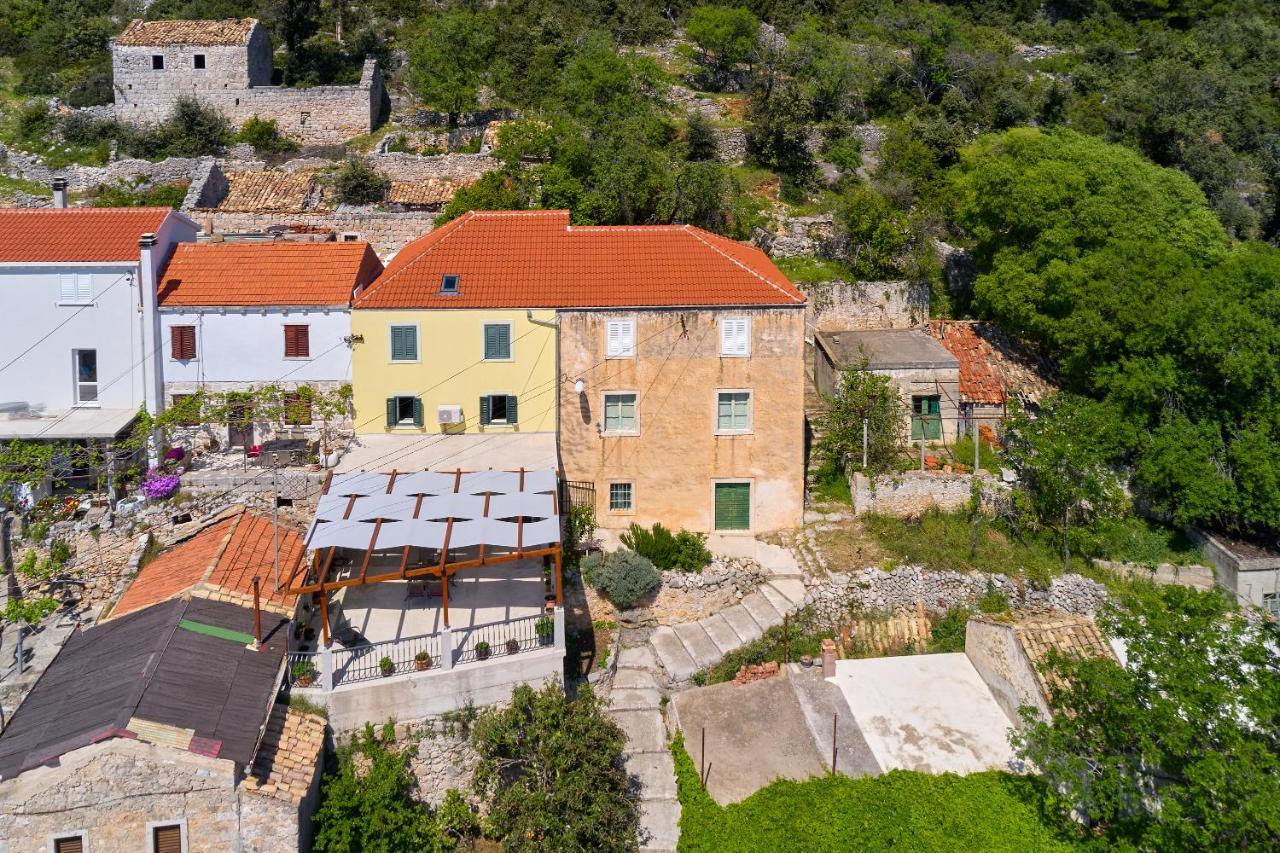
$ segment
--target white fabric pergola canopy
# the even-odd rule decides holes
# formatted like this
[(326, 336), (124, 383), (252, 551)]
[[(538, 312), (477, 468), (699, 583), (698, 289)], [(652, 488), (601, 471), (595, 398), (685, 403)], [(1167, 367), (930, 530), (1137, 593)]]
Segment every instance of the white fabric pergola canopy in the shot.
[(376, 550), (408, 547), (443, 548), (459, 548), (483, 546), (505, 549), (531, 549), (560, 543), (560, 525), (555, 494), (558, 482), (555, 470), (525, 471), (376, 473), (362, 472), (334, 475), (320, 500), (306, 540), (308, 549), (334, 548)]

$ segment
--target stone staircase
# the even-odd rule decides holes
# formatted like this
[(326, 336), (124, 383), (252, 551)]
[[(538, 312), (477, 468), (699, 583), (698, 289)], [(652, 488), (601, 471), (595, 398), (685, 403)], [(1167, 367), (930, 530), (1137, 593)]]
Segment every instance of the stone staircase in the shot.
[(695, 673), (718, 664), (727, 654), (757, 639), (769, 628), (782, 624), (784, 617), (798, 611), (803, 604), (805, 588), (797, 567), (795, 574), (775, 575), (758, 589), (744, 597), (740, 603), (699, 621), (657, 628), (650, 634), (650, 645), (672, 684), (680, 684), (690, 681)]
[(640, 805), (640, 852), (645, 853), (674, 853), (678, 844), (681, 807), (678, 801), (673, 759), (668, 747), (657, 676), (658, 666), (650, 646), (641, 639), (637, 645), (627, 645), (633, 641), (625, 630), (610, 697), (609, 714), (624, 732), (626, 740), (623, 756), (626, 771), (636, 787)]

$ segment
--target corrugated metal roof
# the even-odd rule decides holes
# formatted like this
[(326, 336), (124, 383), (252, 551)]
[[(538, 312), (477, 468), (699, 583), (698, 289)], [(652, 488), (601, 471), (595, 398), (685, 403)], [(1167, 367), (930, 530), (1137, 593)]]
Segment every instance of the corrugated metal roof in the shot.
[(135, 718), (160, 727), (155, 731), (193, 730), (190, 749), (247, 765), (252, 761), (259, 733), (268, 716), (286, 648), (287, 619), (263, 612), (262, 619), (266, 642), (259, 652), (238, 643), (179, 628), (182, 619), (251, 634), (255, 618), (252, 609), (201, 599), (175, 599), (73, 634), (15, 713), (0, 738), (0, 778), (11, 778), (24, 770), (56, 760), (61, 755), (105, 738), (142, 736), (128, 727)]

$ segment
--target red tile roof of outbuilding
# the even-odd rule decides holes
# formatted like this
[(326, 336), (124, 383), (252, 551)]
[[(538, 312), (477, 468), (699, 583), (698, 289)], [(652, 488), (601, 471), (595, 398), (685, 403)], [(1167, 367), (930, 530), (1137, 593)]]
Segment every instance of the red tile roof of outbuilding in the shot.
[(156, 233), (173, 210), (168, 208), (1, 208), (0, 213), (0, 263), (80, 263), (137, 261), (139, 254), (139, 239), (145, 233)]
[(369, 244), (362, 242), (302, 242), (280, 241), (267, 243), (185, 243), (178, 246), (159, 279), (159, 302), (163, 307), (187, 306), (349, 306), (354, 289), (374, 280), (384, 268)]
[(992, 347), (977, 333), (971, 323), (937, 320), (930, 323), (930, 332), (960, 362), (960, 391), (962, 400), (966, 402), (997, 404), (1005, 402), (1006, 396), (1004, 384), (993, 364), (997, 356)]
[[(567, 211), (473, 211), (412, 242), (393, 259), (381, 277), (355, 299), (356, 308), (644, 307), (774, 305), (804, 305), (805, 298), (759, 249), (686, 225), (632, 226), (572, 226)], [(440, 293), (444, 275), (458, 275), (458, 293)]]

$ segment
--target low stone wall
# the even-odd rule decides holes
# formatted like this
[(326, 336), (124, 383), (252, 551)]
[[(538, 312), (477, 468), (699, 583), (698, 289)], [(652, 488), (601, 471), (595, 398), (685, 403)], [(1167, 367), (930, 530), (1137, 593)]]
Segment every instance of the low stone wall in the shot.
[[(904, 517), (918, 516), (932, 509), (947, 511), (966, 507), (970, 500), (973, 475), (927, 471), (911, 471), (898, 474), (878, 476), (873, 483), (870, 478), (855, 472), (850, 481), (854, 509), (857, 514), (875, 513)], [(982, 503), (984, 510), (993, 510), (1009, 491), (1009, 486), (993, 476), (985, 473), (979, 475), (982, 486)]]
[(769, 572), (752, 559), (719, 556), (700, 572), (662, 571), (662, 582), (664, 587), (692, 592), (714, 592), (724, 589), (730, 589), (740, 597), (749, 593), (767, 580)]
[(464, 796), (469, 794), (475, 767), (480, 757), (470, 744), (469, 737), (458, 723), (438, 717), (414, 721), (399, 722), (395, 725), (396, 741), (414, 744), (408, 766), (417, 782), (417, 799), (436, 808), (442, 803), (449, 788), (458, 789)]
[(806, 332), (866, 329), (906, 329), (916, 327), (928, 320), (930, 308), (930, 291), (927, 283), (906, 281), (866, 281), (850, 282), (833, 280), (819, 283), (797, 285), (809, 300), (806, 309)]
[(930, 612), (944, 612), (956, 606), (974, 607), (991, 587), (1004, 594), (1013, 609), (1051, 609), (1092, 616), (1108, 598), (1104, 586), (1080, 575), (1068, 574), (1055, 578), (1047, 588), (1003, 575), (974, 572), (935, 571), (904, 565), (891, 571), (869, 568), (851, 573), (833, 573), (810, 584), (804, 602), (813, 609), (822, 625), (837, 629), (853, 613), (886, 612), (917, 608), (917, 602)]
[(477, 180), (486, 173), (498, 170), (502, 165), (500, 161), (486, 154), (473, 154), (457, 153), (426, 156), (406, 153), (393, 152), (370, 155), (365, 158), (369, 165), (396, 180), (409, 181), (420, 181), (433, 178), (446, 178), (459, 182), (468, 182)]
[(103, 166), (68, 165), (54, 169), (47, 166), (38, 156), (11, 149), (0, 143), (0, 165), (8, 176), (39, 183), (48, 186), (55, 177), (64, 177), (68, 182), (68, 188), (73, 191), (84, 191), (100, 185), (139, 179), (154, 183), (177, 183), (191, 181), (201, 161), (197, 158), (170, 158), (157, 162), (134, 159), (118, 160)]
[(814, 256), (828, 254), (835, 246), (835, 230), (832, 215), (828, 213), (810, 216), (792, 217), (773, 221), (771, 230), (757, 229), (751, 240), (773, 257)]
[(206, 230), (215, 233), (258, 233), (271, 226), (301, 226), (307, 229), (329, 230), (337, 235), (354, 234), (356, 238), (370, 243), (377, 254), (385, 260), (413, 240), (433, 230), (437, 214), (423, 211), (396, 212), (375, 210), (369, 207), (342, 207), (333, 211), (290, 213), (268, 212), (236, 212), (204, 211), (195, 212), (193, 216)]
[(746, 161), (748, 147), (745, 128), (731, 127), (714, 130), (715, 150), (716, 158), (721, 162), (731, 165), (740, 165)]

